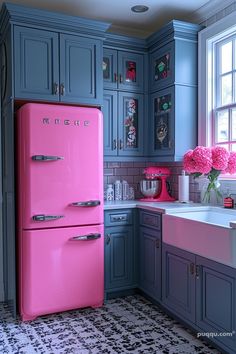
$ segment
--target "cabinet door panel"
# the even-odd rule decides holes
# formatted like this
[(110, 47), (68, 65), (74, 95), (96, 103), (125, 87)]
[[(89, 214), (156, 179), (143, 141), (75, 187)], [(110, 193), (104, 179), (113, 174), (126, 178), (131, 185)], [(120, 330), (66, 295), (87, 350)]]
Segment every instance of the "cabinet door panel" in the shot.
[(133, 284), (133, 280), (134, 274), (133, 263), (134, 258), (133, 251), (133, 233), (132, 226), (124, 226), (122, 227), (116, 227), (106, 228), (105, 233), (105, 289), (109, 291), (110, 290), (121, 289)]
[[(223, 333), (235, 333), (236, 329), (236, 269), (231, 268), (206, 259), (201, 257), (197, 257), (197, 263), (200, 268), (199, 276), (197, 280), (197, 325), (206, 332)], [(232, 349), (236, 347), (236, 336), (234, 335), (219, 336), (215, 338)]]
[(175, 92), (174, 87), (168, 88), (170, 89), (163, 90), (151, 95), (151, 100), (152, 128), (151, 130), (153, 135), (151, 140), (151, 155), (158, 156), (169, 156), (174, 155), (175, 148), (175, 144), (174, 140), (175, 136), (175, 121), (174, 123), (175, 115)]
[(144, 88), (144, 60), (143, 55), (119, 51), (118, 54), (118, 70), (119, 74), (118, 81), (118, 86), (120, 90), (126, 90), (139, 92), (143, 92)]
[(175, 63), (174, 56), (174, 43), (170, 43), (152, 53), (150, 56), (150, 87), (151, 91), (159, 90), (164, 88), (171, 84), (174, 84), (174, 61)]
[(103, 76), (104, 88), (109, 89), (116, 89), (118, 84), (118, 80), (117, 63), (117, 52), (116, 50), (108, 49), (105, 48), (103, 54)]
[(42, 99), (54, 101), (58, 101), (59, 97), (58, 93), (54, 93), (54, 85), (59, 83), (58, 52), (58, 34), (53, 32), (16, 26), (14, 30), (14, 51), (15, 73), (15, 98), (25, 98)]
[(118, 146), (117, 121), (117, 92), (115, 91), (111, 91), (105, 90), (104, 93), (103, 101), (103, 105), (102, 112), (103, 110), (104, 132), (104, 155), (107, 156), (117, 156)]
[(161, 300), (161, 237), (160, 232), (144, 227), (140, 227), (139, 250), (139, 286), (143, 291), (157, 300)]
[(195, 279), (194, 272), (195, 256), (189, 253), (171, 246), (163, 244), (163, 252), (162, 275), (163, 279), (162, 296), (163, 303), (168, 307), (175, 313), (193, 322), (195, 321)]
[(92, 103), (94, 104), (102, 102), (102, 69), (100, 65), (102, 61), (101, 54), (101, 44), (99, 40), (90, 39), (77, 36), (67, 35), (60, 35), (60, 87), (61, 101), (65, 102), (88, 103)]
[(144, 106), (143, 101), (143, 95), (139, 94), (126, 93), (120, 92), (119, 95), (119, 116), (118, 120), (119, 128), (119, 150), (118, 154), (121, 156), (142, 156), (144, 144), (143, 133)]

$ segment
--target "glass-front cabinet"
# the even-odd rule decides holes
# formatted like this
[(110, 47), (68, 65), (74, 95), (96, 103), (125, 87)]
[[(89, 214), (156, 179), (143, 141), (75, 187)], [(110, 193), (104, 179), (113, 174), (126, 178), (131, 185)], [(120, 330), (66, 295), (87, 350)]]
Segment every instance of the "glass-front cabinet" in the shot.
[(151, 95), (152, 124), (152, 128), (151, 131), (152, 137), (150, 137), (152, 149), (151, 154), (157, 156), (166, 155), (172, 155), (174, 152), (174, 144), (173, 146), (174, 138), (174, 87), (166, 90), (162, 90), (155, 93)]
[(134, 156), (141, 156), (143, 152), (143, 120), (144, 114), (143, 95), (138, 94), (119, 92), (119, 120), (120, 118), (119, 127), (119, 155), (125, 156), (129, 155)]
[(105, 48), (103, 58), (103, 71), (104, 89), (116, 89), (128, 91), (142, 92), (144, 88), (144, 58), (142, 54), (126, 52), (127, 51), (120, 51), (113, 49), (109, 49)]
[(171, 84), (174, 79), (174, 42), (164, 46), (154, 52), (150, 56), (150, 87), (151, 91), (155, 91), (164, 88), (170, 84)]
[(121, 156), (125, 157), (134, 156), (142, 156), (143, 152), (144, 142), (143, 133), (144, 129), (143, 125), (144, 111), (143, 95), (129, 92), (118, 92), (111, 90), (104, 90), (104, 105), (103, 109), (104, 121), (104, 156)]
[(151, 114), (150, 139), (149, 141), (150, 145), (150, 155), (157, 157), (159, 161), (181, 161), (185, 152), (196, 145), (197, 137), (197, 123), (195, 118), (196, 114), (197, 100), (197, 88), (183, 85), (173, 85), (168, 88), (151, 94), (151, 100), (150, 104)]

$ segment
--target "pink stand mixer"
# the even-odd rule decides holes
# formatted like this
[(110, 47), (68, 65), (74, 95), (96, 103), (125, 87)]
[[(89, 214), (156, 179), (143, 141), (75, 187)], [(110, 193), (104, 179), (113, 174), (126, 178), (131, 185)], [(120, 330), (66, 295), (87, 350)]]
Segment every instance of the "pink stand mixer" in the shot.
[(140, 200), (147, 202), (147, 201), (154, 202), (174, 201), (175, 199), (176, 198), (171, 197), (167, 189), (167, 179), (170, 175), (170, 169), (166, 167), (158, 167), (154, 166), (152, 167), (147, 167), (143, 172), (145, 176), (145, 179), (140, 181), (140, 186), (141, 192), (144, 196), (145, 197)]

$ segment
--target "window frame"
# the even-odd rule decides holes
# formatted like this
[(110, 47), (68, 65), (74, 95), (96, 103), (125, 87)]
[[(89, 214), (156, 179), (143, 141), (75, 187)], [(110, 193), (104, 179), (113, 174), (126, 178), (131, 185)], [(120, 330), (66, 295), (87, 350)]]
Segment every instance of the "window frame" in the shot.
[(213, 140), (212, 120), (212, 111), (214, 107), (213, 86), (215, 84), (214, 80), (215, 64), (214, 56), (213, 55), (215, 43), (226, 36), (230, 36), (235, 33), (236, 25), (235, 21), (236, 11), (234, 12), (206, 28), (202, 30), (198, 33), (198, 73), (199, 71), (198, 80), (198, 145), (210, 146)]
[[(213, 126), (213, 112), (215, 100), (213, 93), (213, 85), (215, 85), (215, 66), (216, 64), (214, 56), (214, 47), (216, 43), (225, 38), (234, 35), (236, 30), (236, 10), (229, 15), (202, 30), (198, 34), (198, 106), (198, 145), (211, 146), (214, 140), (213, 137), (215, 130)], [(236, 175), (223, 175), (221, 179), (236, 179)]]

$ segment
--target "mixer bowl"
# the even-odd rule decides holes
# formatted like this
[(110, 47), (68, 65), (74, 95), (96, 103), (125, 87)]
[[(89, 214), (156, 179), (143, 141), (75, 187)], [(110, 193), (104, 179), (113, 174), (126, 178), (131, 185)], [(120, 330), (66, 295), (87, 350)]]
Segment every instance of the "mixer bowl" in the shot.
[(151, 198), (156, 196), (160, 193), (161, 181), (159, 180), (141, 180), (140, 183), (140, 189), (142, 194), (146, 197)]

